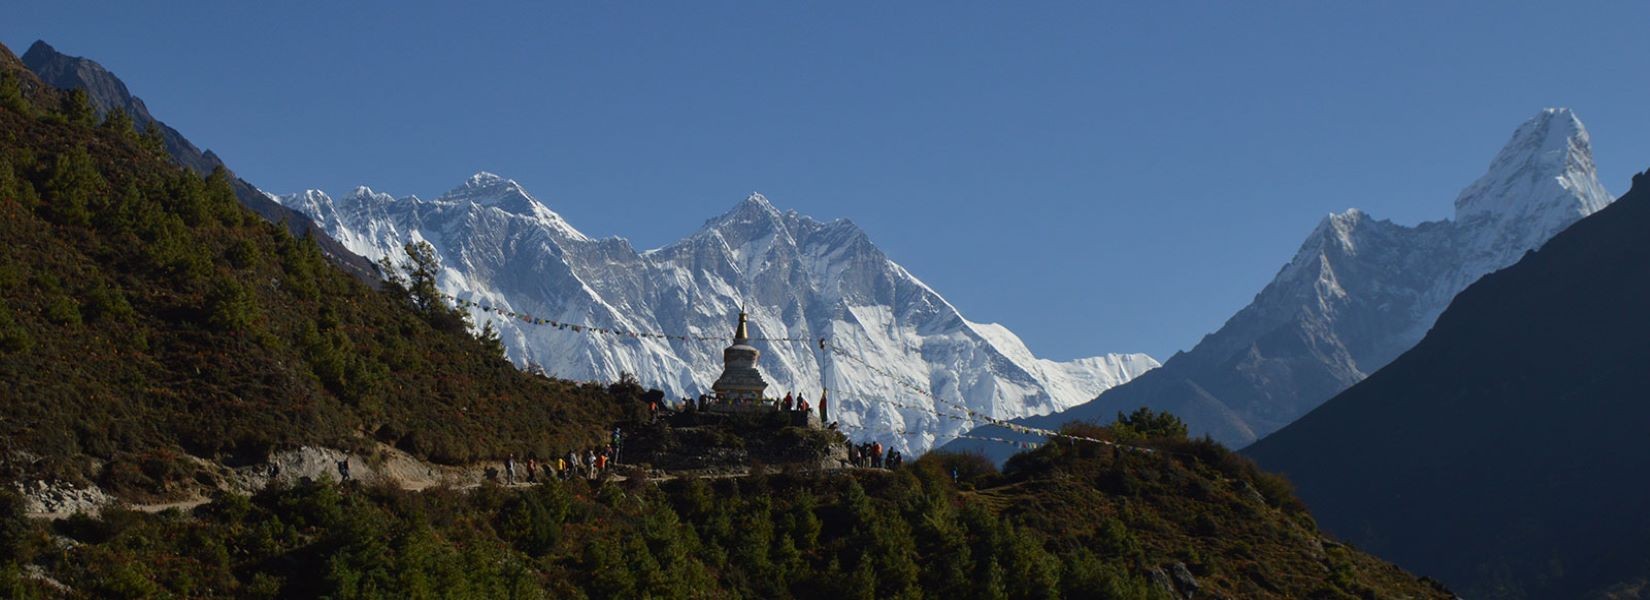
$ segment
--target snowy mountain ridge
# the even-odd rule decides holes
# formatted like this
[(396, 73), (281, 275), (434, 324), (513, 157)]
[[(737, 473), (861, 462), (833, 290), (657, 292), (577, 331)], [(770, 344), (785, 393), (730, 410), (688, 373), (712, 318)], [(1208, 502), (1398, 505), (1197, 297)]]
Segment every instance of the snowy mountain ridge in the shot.
[[(1388, 363), (1418, 343), (1456, 294), (1484, 275), (1509, 266), (1570, 225), (1613, 201), (1596, 176), (1589, 133), (1571, 110), (1550, 107), (1520, 125), (1486, 170), (1455, 199), (1455, 218), (1404, 226), (1353, 209), (1325, 216), (1269, 284), (1250, 303), (1188, 352), (1177, 353), (1161, 368), (1104, 393), (1091, 402), (1055, 414), (1024, 418), (1024, 423), (1051, 428), (1072, 420), (1108, 421), (1117, 413), (1143, 406), (1170, 411), (1186, 421), (1194, 435), (1208, 434), (1229, 446), (1242, 447), (1290, 423)], [(1002, 459), (1006, 450), (960, 440), (949, 449), (983, 451)], [(988, 428), (980, 433), (1001, 434), (1001, 429)]]
[[(905, 385), (918, 384), (937, 396), (999, 419), (1044, 414), (1075, 405), (1159, 365), (1144, 354), (1115, 354), (1064, 362), (1038, 359), (1015, 334), (1000, 325), (971, 322), (934, 290), (882, 253), (857, 226), (845, 219), (823, 222), (777, 207), (757, 192), (679, 241), (640, 253), (622, 238), (595, 239), (585, 235), (513, 181), (483, 171), (437, 199), (397, 198), (362, 187), (336, 199), (316, 189), (275, 199), (307, 215), (347, 247), (370, 258), (400, 257), (405, 242), (428, 241), (444, 265), (437, 284), (445, 293), (537, 317), (618, 329), (730, 337), (735, 314), (748, 310), (753, 337), (829, 337), (833, 346), (897, 376), (898, 382), (804, 342), (762, 344), (761, 368), (778, 396), (792, 390), (817, 398), (821, 380), (831, 389), (831, 414), (855, 439), (875, 439), (906, 452), (921, 452), (974, 426), (971, 421), (939, 417), (931, 412), (960, 413), (907, 391)], [(491, 320), (517, 365), (534, 364), (559, 377), (610, 381), (626, 371), (678, 398), (706, 392), (721, 370), (721, 351), (728, 342), (609, 337), (536, 326), (475, 311), (477, 324)]]

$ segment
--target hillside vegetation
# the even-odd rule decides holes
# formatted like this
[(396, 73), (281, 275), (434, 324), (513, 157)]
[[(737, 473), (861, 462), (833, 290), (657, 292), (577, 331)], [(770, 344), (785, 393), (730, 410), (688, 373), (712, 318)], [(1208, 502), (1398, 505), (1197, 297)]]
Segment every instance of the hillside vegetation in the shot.
[(599, 440), (606, 425), (634, 407), (639, 388), (554, 381), (521, 373), (503, 359), (497, 342), (472, 337), (463, 319), (422, 289), (431, 264), (414, 264), (398, 284), (377, 292), (328, 263), (312, 240), (295, 238), (240, 206), (222, 170), (204, 178), (170, 163), (153, 131), (139, 134), (120, 110), (99, 122), (82, 92), (62, 93), (41, 84), (7, 52), (0, 59), (0, 422), (0, 478), (95, 482), (121, 495), (163, 494), (204, 475), (188, 457), (233, 464), (258, 463), (273, 449), (311, 443), (348, 448), (376, 439), (437, 462), (457, 463), (512, 453), (549, 455)]
[[(76, 517), (45, 526), (8, 515), (1, 530), (14, 541), (14, 560), (83, 595), (99, 597), (185, 596), (386, 598), (451, 597), (574, 598), (983, 598), (1447, 598), (1450, 594), (1372, 557), (1323, 539), (1285, 484), (1211, 442), (1159, 437), (1139, 442), (1154, 450), (1117, 449), (1088, 442), (1056, 442), (1018, 458), (1000, 475), (981, 457), (932, 454), (901, 470), (589, 484), (580, 479), (512, 489), (489, 486), (467, 493), (438, 489), (418, 493), (318, 483), (266, 490), (253, 497), (226, 496), (189, 514), (108, 512), (99, 520)], [(0, 591), (47, 597), (61, 593), (15, 566), (0, 568)], [(1113, 432), (1088, 425), (1071, 433), (1112, 439)]]

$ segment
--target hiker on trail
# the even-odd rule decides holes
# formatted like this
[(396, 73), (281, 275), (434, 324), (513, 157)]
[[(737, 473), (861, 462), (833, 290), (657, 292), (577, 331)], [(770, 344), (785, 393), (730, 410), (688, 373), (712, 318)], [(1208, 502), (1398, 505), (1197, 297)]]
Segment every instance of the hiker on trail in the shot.
[(828, 400), (824, 391), (823, 390), (818, 404), (820, 419), (823, 422), (828, 420), (827, 404)]
[(337, 469), (340, 476), (340, 482), (347, 482), (351, 481), (350, 467), (347, 454), (343, 459), (337, 462)]
[(531, 455), (530, 453), (527, 463), (526, 480), (530, 483), (537, 481), (538, 471), (538, 464), (536, 460), (536, 455)]
[(883, 452), (883, 448), (879, 441), (873, 442), (871, 455), (872, 459), (872, 466), (876, 468), (882, 468), (884, 465)]
[(781, 401), (781, 408), (785, 411), (791, 411), (793, 408), (793, 396), (788, 392)]
[(605, 472), (608, 464), (608, 457), (605, 453), (597, 456), (596, 463), (596, 468), (598, 472)]
[(585, 459), (585, 463), (588, 474), (587, 478), (594, 479), (597, 461), (596, 451), (592, 448), (586, 450)]
[(707, 395), (705, 394), (700, 394), (698, 398), (698, 410), (702, 411), (706, 409)]
[(566, 459), (558, 457), (556, 461), (555, 473), (553, 475), (560, 479), (565, 480), (567, 479), (568, 465)]
[(514, 454), (509, 454), (504, 463), (504, 467), (506, 482), (507, 485), (515, 485), (515, 472), (516, 474)]

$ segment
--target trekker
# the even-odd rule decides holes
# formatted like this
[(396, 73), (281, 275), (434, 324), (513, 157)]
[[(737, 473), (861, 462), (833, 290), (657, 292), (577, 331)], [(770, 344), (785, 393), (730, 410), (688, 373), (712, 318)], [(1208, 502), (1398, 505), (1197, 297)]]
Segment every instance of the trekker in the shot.
[(558, 457), (556, 463), (556, 471), (555, 475), (562, 480), (566, 480), (568, 475), (568, 465), (565, 458)]
[(606, 471), (607, 465), (609, 460), (607, 454), (604, 453), (597, 456), (596, 461), (596, 469), (598, 473)]
[(782, 410), (787, 411), (791, 411), (793, 408), (793, 396), (788, 392), (781, 401)]
[(350, 465), (347, 454), (343, 459), (338, 461), (337, 468), (340, 478), (341, 483), (351, 481)]
[(585, 459), (585, 464), (588, 474), (588, 478), (594, 479), (595, 473), (597, 458), (594, 448), (586, 450)]
[(530, 455), (527, 462), (527, 482), (532, 483), (537, 481), (538, 473), (538, 464), (535, 455)]
[(514, 454), (509, 454), (504, 463), (504, 468), (507, 485), (514, 485), (516, 472)]
[(880, 468), (884, 467), (883, 448), (879, 441), (875, 441), (872, 446), (872, 457), (873, 467)]

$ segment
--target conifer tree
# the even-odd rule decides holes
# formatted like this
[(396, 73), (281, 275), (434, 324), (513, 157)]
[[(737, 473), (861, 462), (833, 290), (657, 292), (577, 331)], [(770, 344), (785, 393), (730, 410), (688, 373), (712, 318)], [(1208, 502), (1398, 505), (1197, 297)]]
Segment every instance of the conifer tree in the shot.
[(101, 194), (104, 182), (93, 161), (84, 147), (78, 146), (57, 156), (53, 162), (49, 175), (45, 183), (46, 208), (50, 216), (59, 223), (82, 225), (89, 224), (91, 219), (91, 206), (95, 197)]
[(109, 111), (101, 126), (105, 129), (129, 140), (139, 140), (134, 121), (130, 115), (122, 108), (114, 108)]
[(61, 111), (63, 115), (70, 123), (85, 126), (93, 126), (97, 124), (97, 113), (91, 102), (87, 93), (81, 89), (73, 89), (63, 96)]
[(8, 71), (0, 72), (0, 106), (27, 116), (32, 116), (34, 112), (32, 105), (23, 97), (18, 76)]

